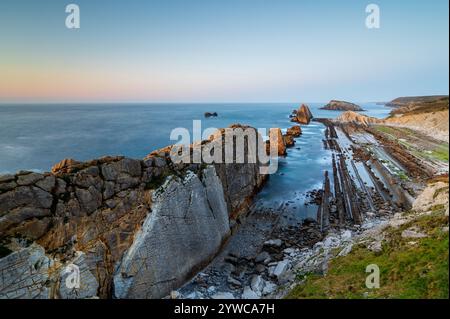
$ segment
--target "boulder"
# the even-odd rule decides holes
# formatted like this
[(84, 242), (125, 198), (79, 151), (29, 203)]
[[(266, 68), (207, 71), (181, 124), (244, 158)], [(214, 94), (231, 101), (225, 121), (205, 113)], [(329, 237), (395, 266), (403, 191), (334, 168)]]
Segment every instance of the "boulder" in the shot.
[(266, 281), (262, 292), (263, 295), (268, 295), (272, 293), (277, 289), (277, 285), (270, 281)]
[(286, 135), (290, 135), (294, 137), (299, 137), (301, 134), (302, 133), (301, 128), (299, 125), (295, 125), (290, 128), (287, 129), (287, 131)]
[(289, 265), (290, 265), (288, 260), (283, 260), (276, 264), (274, 271), (273, 272), (273, 276), (277, 277), (279, 279), (285, 274), (288, 269), (289, 271)]
[(250, 287), (246, 286), (243, 291), (242, 298), (243, 299), (259, 299), (259, 297), (256, 292), (253, 291)]
[(254, 275), (251, 280), (251, 289), (255, 292), (260, 295), (262, 290), (264, 286), (264, 279), (259, 275)]
[(286, 147), (291, 147), (295, 146), (295, 141), (293, 136), (291, 135), (283, 135), (283, 141)]
[(45, 177), (41, 174), (37, 173), (28, 173), (30, 174), (20, 175), (18, 176), (17, 181), (16, 181), (18, 185), (24, 186), (33, 184), (38, 181), (43, 179)]
[(256, 263), (260, 263), (264, 262), (267, 258), (270, 258), (270, 254), (268, 252), (264, 251), (262, 252), (256, 256), (255, 261)]
[(51, 172), (57, 174), (64, 173), (68, 173), (71, 169), (73, 167), (81, 163), (73, 159), (67, 158), (61, 161), (53, 166), (51, 169)]
[(269, 240), (265, 242), (264, 243), (265, 247), (266, 246), (281, 247), (282, 243), (282, 240), (280, 239), (271, 239), (273, 240)]
[(0, 183), (4, 183), (13, 181), (15, 180), (15, 176), (11, 174), (7, 174), (3, 175), (0, 175)]

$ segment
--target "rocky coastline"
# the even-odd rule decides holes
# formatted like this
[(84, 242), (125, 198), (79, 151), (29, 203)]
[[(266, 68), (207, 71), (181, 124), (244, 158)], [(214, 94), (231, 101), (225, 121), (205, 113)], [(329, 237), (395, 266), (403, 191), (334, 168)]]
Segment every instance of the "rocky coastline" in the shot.
[[(0, 269), (3, 275), (0, 284), (0, 298), (160, 298), (179, 286), (216, 255), (241, 217), (248, 209), (254, 196), (264, 183), (266, 176), (259, 173), (259, 163), (199, 164), (173, 164), (169, 156), (171, 147), (152, 152), (141, 161), (124, 157), (105, 157), (87, 162), (79, 162), (67, 159), (54, 166), (51, 173), (18, 172), (14, 175), (5, 175), (0, 177), (0, 210), (1, 248)], [(82, 272), (80, 288), (69, 292), (63, 283), (66, 277), (66, 268), (73, 263)], [(219, 131), (208, 140), (200, 144), (203, 149), (215, 142), (224, 143), (223, 131)], [(141, 267), (144, 262), (148, 267)]]
[[(291, 121), (305, 125), (313, 121), (324, 126), (323, 147), (331, 152), (330, 170), (324, 170), (322, 188), (310, 190), (307, 196), (310, 203), (317, 206), (316, 218), (308, 218), (298, 222), (289, 222), (288, 201), (275, 208), (267, 208), (254, 203), (253, 198), (264, 185), (268, 175), (261, 175), (259, 163), (204, 164), (176, 164), (170, 158), (171, 146), (153, 152), (141, 160), (120, 157), (105, 157), (86, 162), (67, 159), (55, 165), (50, 173), (19, 172), (13, 175), (0, 175), (0, 268), (3, 274), (0, 283), (0, 298), (94, 298), (253, 299), (286, 297), (299, 283), (298, 278), (312, 273), (326, 274), (331, 259), (349, 255), (353, 248), (364, 243), (369, 251), (380, 253), (387, 228), (412, 222), (411, 211), (423, 216), (434, 209), (429, 202), (438, 203), (448, 216), (448, 163), (425, 155), (424, 147), (438, 147), (438, 142), (415, 131), (406, 136), (404, 131), (386, 126), (385, 121), (369, 118), (354, 112), (346, 112), (335, 120), (314, 118), (308, 106), (302, 105), (290, 115)], [(289, 156), (289, 150), (302, 135), (301, 125), (295, 125), (283, 131), (279, 128), (272, 129), (265, 144), (266, 152), (274, 148), (279, 156)], [(76, 265), (81, 273), (81, 288), (69, 289), (63, 284), (68, 275), (66, 270), (69, 265)], [(209, 149), (214, 142), (225, 143), (223, 128), (199, 144), (201, 149)], [(232, 125), (236, 128), (257, 130), (248, 126)]]

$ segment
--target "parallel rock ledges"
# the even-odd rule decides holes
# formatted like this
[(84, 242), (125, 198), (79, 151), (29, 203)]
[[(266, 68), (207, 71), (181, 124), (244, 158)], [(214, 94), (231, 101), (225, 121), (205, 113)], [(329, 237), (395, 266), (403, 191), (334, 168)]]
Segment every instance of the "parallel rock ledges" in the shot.
[[(387, 207), (392, 211), (396, 211), (401, 207), (408, 207), (409, 203), (405, 198), (405, 191), (399, 187), (394, 179), (387, 172), (381, 171), (383, 167), (379, 165), (377, 159), (372, 157), (366, 150), (353, 143), (346, 126), (338, 126), (342, 132), (339, 136), (334, 122), (327, 119), (317, 119), (326, 126), (324, 145), (332, 151), (332, 169), (333, 189), (331, 189), (330, 180), (327, 170), (325, 173), (324, 184), (321, 201), (318, 211), (318, 221), (322, 230), (326, 232), (331, 225), (341, 227), (362, 224), (366, 214), (385, 211)], [(367, 186), (368, 181), (363, 180), (355, 163), (357, 161), (362, 162), (362, 168), (369, 177), (374, 187)], [(340, 136), (348, 142), (351, 146), (341, 147)], [(385, 173), (383, 181), (371, 170), (376, 170), (378, 174)], [(389, 184), (389, 189), (386, 189), (385, 183)]]

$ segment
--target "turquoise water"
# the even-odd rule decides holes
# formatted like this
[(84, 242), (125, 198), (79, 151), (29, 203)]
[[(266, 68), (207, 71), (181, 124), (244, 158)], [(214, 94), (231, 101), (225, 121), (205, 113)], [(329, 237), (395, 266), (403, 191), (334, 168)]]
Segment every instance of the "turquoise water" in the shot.
[[(225, 104), (136, 104), (28, 105), (0, 105), (0, 174), (22, 170), (48, 171), (52, 165), (64, 158), (72, 158), (83, 161), (106, 155), (123, 155), (134, 158), (142, 158), (153, 150), (175, 143), (169, 139), (171, 130), (178, 127), (183, 127), (192, 131), (192, 120), (202, 120), (202, 129), (226, 127), (234, 123), (246, 124), (259, 128), (279, 127), (285, 129), (293, 125), (289, 120), (289, 113), (299, 105), (290, 103), (254, 104)], [(273, 207), (284, 201), (293, 200), (292, 209), (300, 210), (302, 216), (315, 216), (315, 209), (299, 208), (303, 203), (306, 191), (321, 187), (324, 170), (330, 170), (331, 161), (329, 151), (323, 149), (323, 124), (313, 122), (309, 125), (302, 126), (303, 134), (297, 141), (296, 146), (288, 150), (288, 156), (280, 160), (279, 171), (271, 177), (267, 185), (259, 195), (259, 200)], [(372, 104), (362, 104), (368, 116), (385, 117), (391, 110), (383, 106)], [(311, 103), (310, 107), (314, 117), (335, 117), (342, 112), (319, 110), (323, 104)], [(204, 112), (218, 112), (219, 117), (206, 119), (203, 116)]]

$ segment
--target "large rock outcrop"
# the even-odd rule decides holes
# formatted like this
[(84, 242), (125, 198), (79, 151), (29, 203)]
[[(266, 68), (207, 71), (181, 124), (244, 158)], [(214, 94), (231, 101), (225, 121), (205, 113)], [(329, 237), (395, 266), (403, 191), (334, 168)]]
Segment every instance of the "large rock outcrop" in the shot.
[(269, 131), (269, 137), (267, 141), (266, 142), (266, 154), (270, 154), (272, 148), (276, 151), (276, 155), (281, 156), (285, 156), (287, 152), (286, 151), (286, 139), (282, 132), (280, 128), (271, 128)]
[(302, 124), (309, 124), (313, 117), (313, 116), (308, 106), (304, 104), (302, 104), (300, 108), (298, 110), (294, 110), (293, 115), (292, 113), (291, 120), (292, 122), (296, 122)]
[(210, 166), (202, 171), (201, 178), (190, 171), (184, 178), (175, 177), (168, 179), (164, 185), (154, 194), (152, 212), (145, 221), (143, 226), (132, 245), (124, 257), (114, 277), (114, 292), (116, 298), (159, 298), (168, 294), (171, 290), (180, 286), (188, 277), (194, 271), (211, 259), (218, 252), (223, 240), (230, 232), (228, 211), (221, 182), (216, 173), (214, 166)]
[(360, 114), (352, 111), (347, 111), (342, 114), (338, 117), (337, 117), (335, 121), (337, 122), (344, 123), (351, 123), (364, 126), (368, 126), (372, 124), (380, 124), (384, 121), (379, 119), (363, 115)]
[[(214, 163), (207, 166), (203, 163), (173, 163), (170, 156), (172, 146), (153, 152), (142, 160), (119, 157), (105, 157), (86, 162), (65, 160), (54, 166), (51, 173), (20, 172), (14, 175), (0, 176), (0, 268), (5, 282), (0, 282), (0, 298), (25, 298), (31, 297), (54, 298), (85, 298), (97, 296), (104, 298), (111, 297), (113, 288), (117, 287), (117, 297), (160, 297), (182, 283), (189, 275), (216, 253), (230, 231), (230, 220), (236, 219), (250, 207), (252, 198), (263, 184), (266, 176), (260, 174), (260, 164), (251, 162)], [(85, 282), (79, 290), (70, 291), (59, 285), (64, 278), (64, 270), (68, 265), (77, 263)], [(42, 260), (43, 267), (39, 267), (39, 272), (15, 271), (13, 267), (27, 269), (37, 259)], [(212, 138), (199, 144), (203, 149), (224, 136), (222, 129)], [(135, 274), (134, 280), (124, 280), (122, 286), (119, 279), (122, 274)], [(129, 266), (144, 260), (141, 271), (133, 270)], [(146, 292), (134, 285), (142, 285), (143, 280), (150, 288)], [(163, 284), (158, 281), (164, 278), (175, 278), (171, 283)], [(25, 286), (30, 280), (37, 285), (31, 290)], [(146, 255), (146, 259), (137, 258), (136, 251)], [(236, 128), (257, 130), (237, 125)]]

